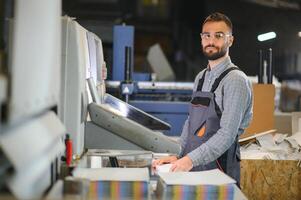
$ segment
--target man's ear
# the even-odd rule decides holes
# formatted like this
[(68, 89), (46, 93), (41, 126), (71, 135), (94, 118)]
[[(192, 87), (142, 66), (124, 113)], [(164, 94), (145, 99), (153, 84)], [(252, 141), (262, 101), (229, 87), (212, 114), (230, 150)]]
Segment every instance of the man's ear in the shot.
[(228, 42), (229, 47), (231, 47), (233, 43), (234, 40), (234, 36), (230, 36)]

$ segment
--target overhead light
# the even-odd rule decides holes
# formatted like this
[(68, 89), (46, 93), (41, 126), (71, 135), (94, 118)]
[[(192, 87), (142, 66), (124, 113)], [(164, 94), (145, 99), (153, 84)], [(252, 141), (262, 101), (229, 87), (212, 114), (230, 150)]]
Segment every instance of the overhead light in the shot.
[(298, 32), (298, 37), (300, 37), (301, 39), (301, 31)]
[(260, 42), (264, 41), (276, 38), (276, 33), (274, 32), (270, 32), (262, 34), (261, 34), (257, 36), (258, 41), (262, 41)]

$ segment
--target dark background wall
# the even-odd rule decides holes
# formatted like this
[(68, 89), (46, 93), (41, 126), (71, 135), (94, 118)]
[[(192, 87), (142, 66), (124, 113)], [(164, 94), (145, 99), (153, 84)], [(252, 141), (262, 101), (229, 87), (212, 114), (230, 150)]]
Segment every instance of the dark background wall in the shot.
[[(300, 79), (301, 69), (301, 55), (300, 57), (301, 40), (298, 36), (298, 32), (301, 31), (301, 13), (298, 0), (278, 0), (284, 2), (291, 3), (297, 7), (288, 8), (280, 4), (265, 6), (251, 2), (257, 0), (211, 0), (195, 1), (173, 0), (63, 0), (63, 7), (64, 13), (70, 16), (76, 17), (79, 23), (91, 31), (96, 33), (103, 41), (105, 56), (110, 72), (112, 64), (112, 29), (114, 25), (124, 23), (135, 26), (135, 71), (146, 72), (150, 71), (145, 58), (148, 48), (155, 43), (160, 43), (172, 66), (176, 74), (177, 80), (186, 81), (192, 81), (197, 73), (206, 66), (207, 62), (201, 52), (200, 40), (199, 36), (202, 22), (208, 14), (216, 11), (223, 12), (231, 18), (234, 26), (234, 33), (235, 41), (230, 50), (231, 60), (249, 75), (257, 75), (257, 53), (259, 49), (267, 50), (272, 47), (274, 56), (274, 71), (277, 77), (281, 79)], [(277, 34), (277, 38), (269, 41), (261, 42), (257, 41), (257, 34), (273, 31)], [(265, 0), (260, 2), (273, 2)]]

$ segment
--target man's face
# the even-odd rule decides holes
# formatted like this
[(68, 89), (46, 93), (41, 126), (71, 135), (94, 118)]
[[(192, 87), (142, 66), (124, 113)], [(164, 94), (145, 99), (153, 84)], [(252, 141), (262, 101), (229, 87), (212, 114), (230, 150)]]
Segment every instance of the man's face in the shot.
[(203, 25), (201, 36), (202, 49), (204, 54), (208, 60), (214, 60), (218, 59), (222, 57), (227, 53), (228, 53), (229, 48), (232, 44), (234, 39), (229, 28), (228, 27), (225, 23), (221, 21), (222, 22), (208, 22)]

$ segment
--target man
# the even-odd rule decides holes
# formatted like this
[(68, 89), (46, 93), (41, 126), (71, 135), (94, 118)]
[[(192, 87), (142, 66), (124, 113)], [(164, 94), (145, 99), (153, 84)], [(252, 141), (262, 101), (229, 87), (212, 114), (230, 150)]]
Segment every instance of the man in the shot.
[(252, 86), (246, 75), (237, 67), (231, 62), (229, 55), (229, 49), (232, 45), (234, 38), (232, 34), (232, 24), (229, 18), (223, 14), (219, 13), (213, 13), (206, 18), (202, 26), (201, 41), (203, 53), (208, 60), (208, 64), (207, 68), (200, 72), (196, 78), (191, 102), (189, 108), (189, 115), (184, 125), (180, 140), (181, 148), (181, 152), (179, 156), (172, 156), (164, 157), (153, 162), (153, 167), (166, 163), (172, 163), (170, 171), (193, 171), (208, 170), (216, 168), (220, 169), (235, 179), (239, 186), (240, 174), (240, 152), (238, 138), (249, 124), (252, 117)]

